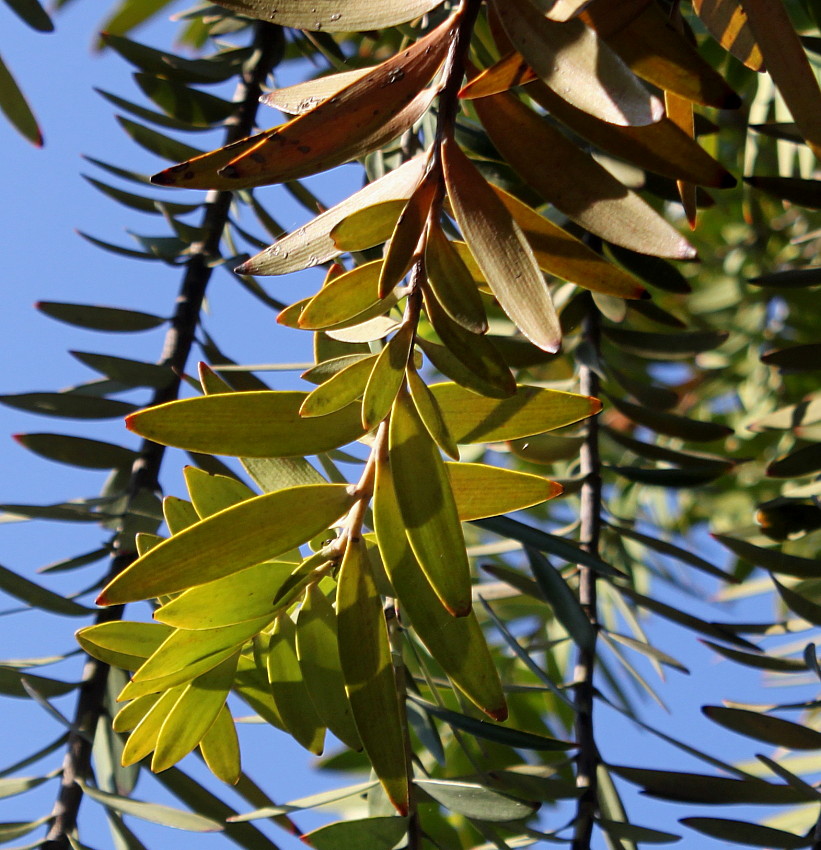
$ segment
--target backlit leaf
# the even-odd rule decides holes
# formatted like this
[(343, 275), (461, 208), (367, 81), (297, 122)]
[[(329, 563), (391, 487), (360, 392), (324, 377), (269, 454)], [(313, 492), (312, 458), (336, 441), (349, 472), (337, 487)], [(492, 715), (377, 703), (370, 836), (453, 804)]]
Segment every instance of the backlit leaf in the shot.
[(339, 447), (359, 438), (364, 434), (357, 406), (351, 405), (327, 416), (311, 419), (300, 418), (299, 410), (307, 395), (302, 392), (278, 391), (258, 391), (204, 396), (176, 401), (137, 412), (126, 419), (127, 427), (148, 439), (202, 453), (231, 455), (243, 457), (283, 457), (313, 454)]
[(211, 772), (221, 780), (230, 784), (237, 784), (241, 777), (241, 768), (239, 744), (234, 723), (227, 705), (223, 705), (215, 720), (200, 742), (200, 748), (203, 758)]
[(282, 125), (221, 149), (195, 158), (178, 156), (185, 161), (152, 177), (154, 183), (192, 188), (237, 189), (298, 179), (343, 163), (378, 147), (401, 133), (424, 113), (434, 93), (423, 90), (445, 57), (455, 22), (450, 18), (401, 53), (385, 61), (333, 97)]
[(495, 2), (493, 6), (514, 46), (522, 53), (530, 66), (550, 88), (558, 92), (575, 106), (613, 124), (630, 125), (647, 125), (659, 120), (663, 114), (662, 103), (647, 90), (621, 60), (594, 32), (578, 20), (556, 23), (543, 16), (527, 0), (508, 0), (508, 2)]
[(364, 427), (370, 430), (378, 425), (389, 413), (397, 394), (404, 383), (406, 366), (411, 353), (415, 331), (415, 325), (409, 323), (402, 326), (386, 345), (377, 357), (365, 388), (362, 404), (362, 419)]
[[(645, 254), (680, 259), (693, 259), (695, 252), (682, 236), (639, 197), (625, 187), (593, 159), (521, 102), (505, 93), (475, 100), (474, 106), (493, 143), (529, 186), (577, 223), (606, 240)], [(531, 155), (534, 145), (543, 153), (537, 159)]]
[(705, 26), (725, 49), (754, 71), (764, 71), (763, 58), (754, 37), (740, 0), (693, 0), (693, 8)]
[(508, 513), (542, 503), (560, 494), (563, 488), (557, 483), (536, 475), (478, 463), (447, 463), (446, 468), (460, 520), (466, 521)]
[(75, 635), (78, 642), (89, 655), (113, 666), (135, 671), (173, 632), (168, 626), (152, 623), (126, 622), (120, 621), (103, 623), (81, 629)]
[(342, 7), (337, 0), (316, 0), (308, 7), (299, 0), (220, 0), (220, 4), (237, 12), (287, 27), (300, 29), (333, 32), (347, 32), (378, 29), (409, 21), (423, 15), (439, 4), (442, 0), (382, 0), (377, 7), (369, 0), (349, 0)]
[(256, 497), (220, 512), (158, 545), (123, 571), (108, 584), (98, 599), (98, 604), (113, 604), (163, 595), (203, 584), (271, 559), (303, 543), (330, 526), (354, 503), (346, 485), (321, 484), (300, 486)]
[(297, 618), (296, 639), (297, 653), (305, 685), (321, 720), (333, 734), (352, 749), (362, 749), (345, 690), (337, 638), (337, 618), (331, 602), (315, 582), (307, 590)]
[(246, 485), (236, 479), (221, 475), (215, 475), (191, 466), (184, 468), (184, 477), (190, 498), (198, 517), (202, 519), (257, 495)]
[(405, 742), (387, 629), (380, 596), (373, 578), (364, 541), (360, 540), (349, 539), (338, 578), (337, 601), (339, 653), (347, 692), (360, 738), (374, 770), (393, 805), (403, 815), (408, 814), (409, 778), (407, 774)]
[(371, 817), (367, 819), (339, 821), (312, 831), (301, 837), (306, 843), (317, 850), (348, 850), (353, 847), (368, 848), (368, 850), (391, 850), (404, 836), (408, 828), (407, 820), (401, 817)]
[(451, 137), (443, 144), (443, 159), (448, 193), (465, 240), (502, 308), (532, 343), (549, 352), (557, 352), (561, 341), (561, 333), (548, 288), (524, 235), (506, 208), (475, 167)]
[(396, 399), (390, 421), (390, 456), (396, 493), (404, 527), (414, 554), (444, 606), (455, 616), (465, 616), (471, 609), (471, 587), (470, 570), (456, 506), (444, 463), (438, 448), (428, 434), (409, 396), (403, 393)]
[(420, 180), (427, 159), (420, 155), (373, 182), (288, 235), (284, 236), (271, 246), (238, 267), (237, 271), (242, 274), (261, 275), (273, 275), (284, 274), (326, 262), (342, 252), (336, 245), (331, 235), (338, 226), (352, 215), (371, 206), (398, 199), (407, 199)]
[(277, 709), (288, 732), (304, 747), (315, 754), (320, 754), (323, 750), (325, 729), (311, 698), (298, 661), (296, 643), (296, 627), (288, 615), (284, 614), (278, 618), (271, 636), (266, 656), (268, 676), (272, 693)]
[(376, 355), (370, 357), (358, 358), (330, 377), (322, 383), (306, 397), (300, 408), (301, 417), (323, 416), (341, 409), (362, 395), (374, 367)]
[(532, 386), (520, 385), (515, 395), (505, 399), (496, 399), (485, 397), (452, 383), (433, 384), (430, 389), (437, 401), (448, 429), (457, 443), (505, 441), (537, 434), (577, 422), (599, 411), (602, 407), (598, 400), (590, 397)]
[(430, 779), (416, 779), (414, 783), (429, 796), (449, 810), (467, 817), (490, 822), (519, 820), (530, 816), (537, 809), (531, 804), (505, 795), (475, 783)]
[(393, 232), (399, 217), (407, 205), (406, 200), (386, 200), (358, 210), (339, 222), (329, 233), (339, 252), (361, 251), (386, 242)]
[(369, 73), (371, 69), (366, 67), (322, 76), (289, 86), (275, 89), (260, 97), (260, 103), (273, 107), (287, 114), (297, 115), (310, 110), (324, 100), (334, 95), (352, 83)]

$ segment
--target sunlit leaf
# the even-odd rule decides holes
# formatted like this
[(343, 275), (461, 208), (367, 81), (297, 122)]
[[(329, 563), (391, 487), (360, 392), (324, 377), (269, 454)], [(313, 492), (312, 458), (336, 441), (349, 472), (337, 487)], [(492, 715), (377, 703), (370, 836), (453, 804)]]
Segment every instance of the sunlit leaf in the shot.
[(548, 288), (524, 235), (504, 205), (453, 139), (448, 139), (443, 146), (443, 157), (448, 193), (465, 240), (502, 308), (532, 343), (549, 352), (558, 351), (561, 339), (561, 332)]
[(432, 779), (416, 779), (415, 784), (429, 796), (449, 810), (467, 817), (491, 822), (518, 820), (529, 816), (538, 808), (531, 804), (505, 795), (475, 783)]
[(338, 578), (337, 604), (339, 652), (346, 689), (359, 735), (373, 768), (389, 798), (401, 815), (407, 814), (409, 797), (409, 777), (407, 773), (405, 742), (388, 635), (380, 596), (373, 578), (363, 540), (349, 540)]
[[(165, 541), (132, 564), (109, 583), (98, 599), (98, 604), (113, 604), (158, 596), (203, 584), (273, 558), (305, 542), (334, 523), (354, 502), (345, 485), (322, 484), (301, 486), (259, 496), (222, 511)], [(287, 524), (281, 521), (287, 516)]]
[(157, 442), (203, 453), (226, 454), (243, 457), (276, 457), (303, 456), (339, 447), (361, 437), (364, 432), (357, 406), (351, 405), (329, 415), (312, 419), (302, 419), (298, 412), (308, 393), (284, 391), (260, 391), (204, 396), (176, 401), (140, 411), (126, 418), (127, 427), (141, 435)]
[(341, 409), (363, 394), (374, 366), (376, 355), (369, 357), (357, 358), (322, 383), (306, 397), (300, 408), (301, 417), (323, 416)]
[(305, 842), (318, 850), (348, 850), (353, 847), (366, 847), (370, 850), (390, 850), (400, 841), (407, 831), (407, 819), (400, 817), (372, 817), (360, 820), (349, 820), (337, 822), (313, 830), (302, 837)]
[(369, 430), (375, 427), (389, 414), (395, 398), (404, 384), (406, 365), (411, 354), (415, 330), (414, 326), (409, 323), (403, 325), (386, 345), (377, 357), (365, 388), (362, 404), (362, 424)]
[(514, 46), (523, 54), (528, 63), (547, 85), (577, 107), (613, 124), (632, 125), (647, 125), (659, 120), (663, 114), (662, 104), (636, 78), (623, 62), (593, 31), (578, 20), (556, 23), (543, 16), (526, 0), (509, 0), (509, 2), (496, 2), (493, 6)]
[(334, 32), (346, 32), (377, 29), (392, 26), (420, 17), (439, 4), (442, 0), (384, 0), (376, 7), (368, 0), (348, 0), (342, 8), (336, 0), (316, 0), (309, 8), (300, 0), (284, 0), (280, 3), (269, 0), (219, 0), (220, 4), (238, 12), (283, 26), (301, 29)]
[(237, 784), (241, 777), (241, 768), (239, 744), (234, 723), (229, 710), (224, 704), (214, 722), (201, 740), (199, 745), (203, 758), (211, 772), (221, 780), (233, 785)]
[(694, 10), (706, 27), (725, 49), (754, 71), (764, 71), (762, 55), (750, 28), (745, 11), (740, 0), (694, 0), (693, 5)]

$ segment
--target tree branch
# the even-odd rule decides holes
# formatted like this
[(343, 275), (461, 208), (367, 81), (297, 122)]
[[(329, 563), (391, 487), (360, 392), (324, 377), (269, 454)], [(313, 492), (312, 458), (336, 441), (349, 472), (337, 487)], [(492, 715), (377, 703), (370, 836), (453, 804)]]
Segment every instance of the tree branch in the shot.
[[(599, 756), (595, 741), (593, 719), (595, 660), (596, 648), (594, 639), (592, 647), (579, 649), (574, 678), (575, 684), (574, 691), (577, 715), (575, 730), (578, 747), (576, 783), (581, 792), (578, 801), (572, 850), (589, 850), (594, 820), (597, 810), (597, 771)], [(580, 535), (582, 547), (591, 554), (598, 555), (601, 524), (602, 490), (599, 444), (599, 427), (597, 417), (587, 420), (585, 439), (580, 455), (582, 480), (580, 516), (581, 528)], [(596, 576), (591, 568), (582, 565), (579, 569), (579, 602), (596, 632), (598, 626)], [(600, 346), (600, 316), (590, 298), (589, 308), (584, 320), (583, 331), (584, 340), (598, 353)], [(580, 393), (598, 397), (599, 389), (598, 374), (583, 364), (580, 368)]]
[[(218, 255), (232, 197), (231, 192), (214, 192), (207, 195), (201, 228), (205, 235), (202, 241), (191, 245), (191, 254), (176, 302), (176, 309), (164, 341), (160, 364), (172, 368), (176, 378), (153, 394), (150, 406), (177, 399), (183, 373), (194, 341), (204, 295), (213, 270), (211, 260)], [(75, 829), (83, 793), (76, 779), (86, 780), (90, 774), (92, 742), (97, 724), (103, 712), (109, 666), (90, 657), (85, 664), (74, 717), (74, 724), (64, 761), (60, 788), (46, 839), (42, 846), (46, 850), (69, 850), (68, 837)], [(247, 137), (253, 131), (262, 83), (281, 57), (283, 46), (283, 34), (281, 28), (265, 23), (259, 23), (254, 26), (253, 55), (247, 64), (234, 98), (237, 108), (226, 132), (225, 144)], [(144, 439), (130, 476), (125, 516), (141, 492), (156, 492), (165, 447)], [(118, 538), (106, 580), (110, 580), (137, 559), (133, 546)], [(99, 610), (95, 618), (95, 624), (122, 619), (123, 605)]]

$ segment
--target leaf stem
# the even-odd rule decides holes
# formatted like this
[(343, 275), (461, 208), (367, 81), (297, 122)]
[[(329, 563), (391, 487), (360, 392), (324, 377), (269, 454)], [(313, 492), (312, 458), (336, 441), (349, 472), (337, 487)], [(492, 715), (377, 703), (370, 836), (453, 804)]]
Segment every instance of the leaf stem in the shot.
[[(176, 302), (176, 308), (166, 335), (159, 363), (173, 370), (178, 377), (153, 394), (150, 405), (162, 404), (177, 397), (183, 373), (194, 341), (205, 291), (213, 270), (211, 262), (218, 254), (223, 231), (227, 223), (232, 193), (224, 191), (207, 194), (201, 228), (205, 238), (190, 247), (190, 256)], [(64, 759), (61, 783), (46, 839), (42, 845), (45, 850), (69, 850), (69, 835), (75, 831), (83, 792), (77, 780), (87, 780), (91, 772), (92, 739), (99, 720), (105, 713), (105, 695), (109, 668), (107, 664), (89, 657), (84, 666), (74, 717), (74, 729), (71, 733)], [(235, 95), (237, 108), (226, 132), (226, 144), (245, 137), (253, 130), (262, 83), (281, 57), (284, 43), (282, 30), (270, 24), (260, 23), (254, 26), (253, 57), (247, 65)], [(141, 494), (156, 492), (165, 447), (144, 439), (132, 469), (127, 492), (128, 502), (124, 510), (125, 516)], [(128, 544), (118, 535), (106, 580), (110, 581), (137, 558), (132, 542)], [(96, 624), (122, 619), (123, 605), (100, 609), (95, 618)]]
[[(574, 692), (576, 711), (575, 735), (578, 746), (576, 784), (581, 793), (578, 799), (572, 850), (589, 850), (594, 820), (598, 808), (597, 773), (599, 755), (595, 740), (593, 718), (596, 643), (595, 638), (590, 647), (579, 649), (574, 676)], [(593, 417), (587, 421), (585, 439), (580, 451), (580, 461), (582, 481), (580, 515), (580, 541), (583, 549), (598, 556), (601, 526), (602, 490), (598, 419)], [(585, 566), (579, 566), (579, 594), (580, 604), (594, 628), (594, 634), (598, 630), (597, 593), (595, 571)], [(600, 315), (590, 299), (590, 305), (583, 324), (583, 337), (597, 353), (600, 349)], [(599, 377), (590, 367), (580, 365), (580, 393), (597, 397), (599, 393)]]

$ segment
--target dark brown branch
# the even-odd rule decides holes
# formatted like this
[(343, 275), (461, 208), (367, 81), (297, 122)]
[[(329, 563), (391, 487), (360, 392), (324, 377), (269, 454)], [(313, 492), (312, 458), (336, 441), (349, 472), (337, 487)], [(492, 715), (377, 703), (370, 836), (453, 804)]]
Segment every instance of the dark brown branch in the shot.
[[(589, 850), (594, 820), (597, 810), (597, 772), (599, 757), (595, 741), (593, 718), (595, 659), (595, 640), (591, 647), (579, 649), (574, 678), (575, 684), (574, 693), (577, 713), (575, 731), (578, 746), (576, 784), (580, 790), (572, 850)], [(581, 528), (580, 533), (582, 547), (592, 554), (598, 555), (601, 524), (602, 488), (599, 449), (599, 428), (597, 419), (593, 417), (587, 421), (585, 440), (581, 450), (580, 462), (582, 479), (580, 515)], [(579, 591), (580, 603), (595, 631), (598, 627), (596, 573), (588, 567), (580, 566)], [(585, 339), (597, 353), (600, 347), (599, 315), (594, 304), (590, 303), (583, 329)], [(599, 378), (593, 370), (583, 364), (580, 368), (580, 393), (598, 397), (599, 389)]]
[[(175, 399), (179, 394), (180, 376), (184, 371), (194, 341), (203, 299), (212, 271), (211, 260), (218, 254), (232, 196), (230, 192), (212, 192), (207, 195), (201, 228), (206, 237), (191, 246), (191, 254), (176, 302), (175, 312), (165, 339), (160, 363), (171, 368), (177, 376), (169, 384), (155, 392), (149, 404), (156, 405)], [(86, 780), (90, 774), (92, 739), (103, 710), (109, 666), (90, 657), (85, 664), (74, 717), (74, 729), (71, 733), (64, 761), (60, 790), (52, 814), (50, 829), (42, 847), (46, 850), (69, 850), (68, 837), (75, 829), (83, 793), (76, 779)], [(253, 56), (248, 63), (235, 95), (237, 109), (226, 133), (225, 144), (249, 136), (253, 129), (262, 83), (282, 56), (283, 34), (281, 28), (261, 22), (254, 27)], [(124, 511), (125, 515), (140, 493), (157, 491), (159, 475), (165, 447), (145, 440), (141, 445), (139, 455), (133, 466), (128, 490), (129, 502)], [(111, 560), (107, 582), (135, 560), (136, 553), (121, 541)], [(121, 619), (123, 606), (114, 606), (99, 611), (95, 619), (96, 624)]]

